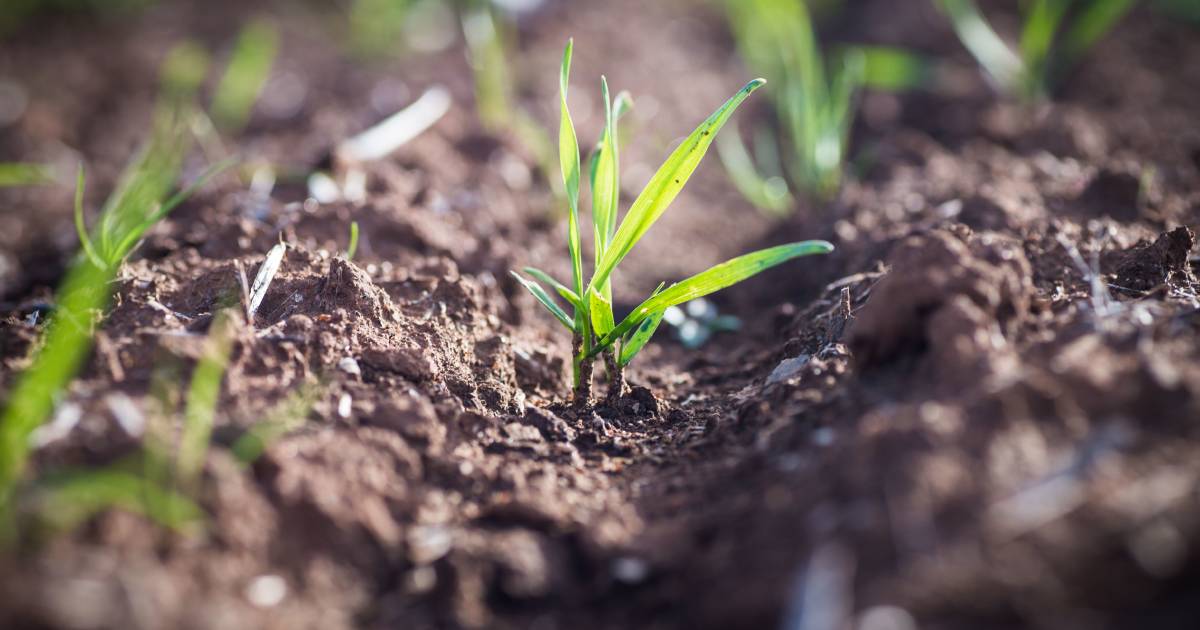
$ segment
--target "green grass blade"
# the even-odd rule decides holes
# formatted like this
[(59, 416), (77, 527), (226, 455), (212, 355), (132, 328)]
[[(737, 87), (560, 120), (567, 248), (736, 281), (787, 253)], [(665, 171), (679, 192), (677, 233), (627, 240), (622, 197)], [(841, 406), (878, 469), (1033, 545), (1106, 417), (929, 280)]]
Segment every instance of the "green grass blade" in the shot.
[(797, 257), (831, 252), (834, 246), (824, 241), (805, 241), (773, 247), (743, 255), (720, 264), (680, 282), (649, 298), (636, 308), (607, 336), (597, 346), (623, 336), (649, 316), (673, 306), (704, 296), (742, 281), (765, 270)]
[(349, 242), (346, 254), (346, 260), (352, 260), (358, 248), (359, 234), (359, 226), (357, 221), (352, 221), (350, 225), (350, 231)]
[(709, 117), (671, 154), (639, 195), (622, 221), (592, 280), (593, 286), (603, 286), (615, 268), (647, 231), (667, 209), (691, 176), (706, 153), (715, 135), (743, 101), (754, 91), (766, 82), (761, 79), (755, 79), (750, 82)]
[(74, 198), (74, 218), (76, 230), (81, 246), (89, 260), (98, 268), (105, 268), (106, 264), (97, 254), (91, 242), (86, 225), (84, 216), (83, 201), (86, 183), (84, 169), (81, 163), (77, 175), (76, 190)]
[(579, 297), (568, 287), (559, 282), (548, 274), (536, 268), (530, 267), (525, 267), (524, 271), (538, 280), (554, 288), (556, 292), (575, 308), (582, 309)]
[(569, 40), (564, 50), (560, 74), (560, 110), (559, 153), (561, 170), (569, 208), (568, 243), (572, 266), (574, 292), (582, 296), (584, 287), (581, 254), (578, 206), (580, 175), (580, 155), (577, 138), (567, 103), (570, 67), (574, 40)]
[(323, 396), (327, 388), (322, 384), (304, 384), (268, 411), (266, 418), (237, 439), (231, 447), (232, 454), (245, 466), (256, 461), (269, 446), (287, 434), (303, 426), (318, 400)]
[(575, 321), (563, 311), (544, 290), (541, 286), (525, 279), (514, 271), (509, 273), (515, 278), (535, 297), (540, 304), (544, 307), (569, 330), (575, 331)]
[(186, 485), (192, 484), (202, 470), (208, 450), (223, 378), (230, 357), (234, 333), (234, 321), (228, 312), (222, 311), (216, 315), (207, 339), (205, 351), (194, 370), (187, 398), (184, 420), (184, 426), (177, 457), (177, 468), (181, 481)]
[(278, 51), (279, 37), (277, 30), (271, 24), (261, 21), (255, 21), (245, 26), (240, 33), (227, 68), (216, 89), (211, 106), (212, 117), (217, 126), (228, 133), (237, 133), (243, 129), (251, 116), (252, 111), (269, 76)]
[(861, 55), (864, 63), (862, 78), (862, 86), (887, 91), (900, 91), (916, 89), (930, 84), (934, 75), (933, 61), (918, 54), (900, 48), (888, 46), (854, 46)]
[[(618, 364), (622, 367), (627, 366), (632, 360), (644, 347), (654, 335), (665, 315), (665, 310), (650, 314), (623, 340), (618, 357)], [(660, 283), (651, 296), (656, 296), (663, 290), (665, 283)]]
[(766, 178), (760, 175), (735, 125), (731, 121), (729, 130), (716, 140), (717, 153), (731, 180), (740, 193), (755, 206), (776, 215), (781, 215), (790, 207), (792, 199), (788, 192), (786, 183), (780, 178)]
[(954, 29), (966, 48), (1003, 89), (1011, 91), (1017, 88), (1025, 71), (1022, 61), (989, 25), (973, 0), (939, 0), (939, 5), (949, 17)]
[(55, 181), (50, 169), (47, 165), (24, 163), (0, 163), (0, 188), (7, 187), (43, 185)]
[(641, 321), (630, 337), (622, 344), (618, 360), (621, 367), (627, 366), (632, 360), (644, 347), (654, 335), (662, 321), (665, 311), (659, 311), (651, 314)]
[(42, 522), (56, 532), (70, 531), (96, 515), (111, 508), (118, 508), (144, 516), (164, 527), (177, 530), (200, 522), (204, 516), (202, 510), (185, 496), (160, 486), (142, 477), (126, 471), (111, 469), (75, 471), (53, 475), (41, 482), (36, 490), (35, 508)]
[(1135, 5), (1135, 0), (1095, 0), (1085, 6), (1075, 18), (1064, 38), (1063, 47), (1063, 57), (1064, 65), (1070, 65), (1074, 63), (1113, 28)]
[(612, 236), (611, 226), (615, 225), (619, 192), (619, 175), (618, 148), (616, 143), (614, 107), (609, 94), (609, 89), (606, 78), (602, 77), (602, 95), (605, 105), (605, 126), (592, 161), (591, 185), (593, 209), (593, 220), (596, 236), (596, 263), (599, 263)]
[(597, 336), (603, 336), (609, 333), (614, 327), (614, 320), (611, 302), (602, 295), (593, 287), (589, 292), (589, 309), (593, 330)]

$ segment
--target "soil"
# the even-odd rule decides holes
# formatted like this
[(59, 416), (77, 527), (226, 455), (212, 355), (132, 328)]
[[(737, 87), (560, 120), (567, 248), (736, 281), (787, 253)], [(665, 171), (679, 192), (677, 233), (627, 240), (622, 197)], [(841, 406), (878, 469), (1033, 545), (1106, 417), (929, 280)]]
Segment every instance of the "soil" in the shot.
[[(582, 410), (567, 406), (570, 337), (506, 273), (529, 264), (566, 277), (565, 223), (529, 151), (513, 136), (486, 132), (473, 117), (470, 73), (461, 51), (366, 62), (349, 58), (330, 29), (332, 8), (199, 1), (170, 3), (108, 22), (71, 14), (43, 16), (0, 45), (0, 76), (27, 91), (28, 110), (0, 136), (0, 160), (89, 161), (89, 206), (97, 207), (144, 130), (164, 49), (183, 35), (225, 51), (240, 19), (266, 10), (283, 30), (283, 53), (248, 130), (229, 143), (240, 152), (301, 172), (324, 162), (335, 143), (401, 107), (434, 82), (446, 84), (456, 103), (444, 120), (385, 160), (367, 165), (367, 200), (317, 205), (286, 178), (266, 201), (226, 177), (194, 197), (155, 228), (122, 272), (93, 356), (58, 408), (66, 428), (38, 442), (29, 478), (66, 467), (100, 466), (133, 453), (143, 437), (126, 416), (151, 413), (162, 382), (186, 382), (214, 313), (279, 240), (289, 244), (283, 264), (253, 322), (239, 321), (198, 501), (209, 517), (202, 532), (173, 533), (114, 509), (63, 535), (25, 539), (0, 559), (0, 626), (15, 628), (769, 627), (810, 628), (1194, 628), (1200, 621), (1200, 425), (1200, 331), (1195, 228), (1200, 220), (1200, 63), (1196, 28), (1139, 7), (1042, 106), (1018, 106), (990, 92), (935, 11), (919, 2), (902, 15), (886, 0), (855, 0), (830, 28), (830, 40), (907, 45), (958, 64), (953, 91), (863, 95), (850, 181), (833, 203), (803, 203), (788, 219), (771, 219), (746, 205), (711, 158), (616, 278), (618, 308), (627, 308), (655, 286), (752, 248), (815, 237), (836, 243), (834, 255), (801, 260), (714, 296), (720, 311), (744, 322), (695, 351), (681, 347), (666, 326), (632, 367), (626, 396)], [(635, 95), (634, 139), (623, 156), (626, 204), (671, 144), (747, 79), (719, 16), (706, 4), (620, 1), (551, 3), (519, 21), (520, 104), (545, 124), (554, 121), (557, 55), (568, 35), (577, 41), (571, 103), (584, 145), (597, 135), (598, 74)], [(0, 190), (1, 389), (26, 365), (61, 273), (75, 248), (67, 187)], [(243, 468), (228, 447), (297, 391), (317, 392), (307, 419)], [(353, 262), (344, 259), (349, 220), (359, 221), (363, 238)], [(743, 111), (743, 128), (771, 121), (763, 100)]]

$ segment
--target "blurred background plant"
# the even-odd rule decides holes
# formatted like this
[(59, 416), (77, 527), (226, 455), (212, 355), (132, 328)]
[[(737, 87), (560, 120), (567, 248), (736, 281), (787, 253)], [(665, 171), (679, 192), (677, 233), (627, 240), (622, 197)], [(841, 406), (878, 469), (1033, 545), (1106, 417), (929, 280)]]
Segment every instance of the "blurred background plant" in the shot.
[(1032, 102), (1048, 98), (1055, 84), (1072, 67), (1133, 8), (1136, 0), (1036, 0), (1024, 3), (1023, 22), (1018, 43), (1015, 47), (1004, 41), (984, 15), (974, 0), (938, 0), (939, 7), (949, 18), (959, 38), (1000, 90), (1025, 102)]
[[(770, 133), (756, 129), (754, 157), (736, 132), (724, 136), (717, 149), (734, 183), (746, 198), (763, 210), (785, 214), (793, 205), (786, 181), (799, 192), (826, 201), (839, 191), (860, 89), (867, 86), (891, 91), (919, 86), (929, 74), (929, 62), (902, 49), (877, 46), (843, 46), (824, 52), (819, 45), (809, 6), (802, 0), (724, 0), (724, 7), (741, 56), (750, 67), (773, 83), (770, 92), (782, 142), (782, 152)], [(823, 2), (824, 10), (837, 10), (837, 2)]]

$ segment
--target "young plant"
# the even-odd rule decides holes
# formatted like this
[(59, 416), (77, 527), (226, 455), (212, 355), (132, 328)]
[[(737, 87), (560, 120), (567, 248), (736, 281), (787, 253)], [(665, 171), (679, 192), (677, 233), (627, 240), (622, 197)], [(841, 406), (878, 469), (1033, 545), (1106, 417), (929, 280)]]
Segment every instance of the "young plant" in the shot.
[(20, 480), (28, 455), (30, 433), (47, 419), (61, 395), (90, 352), (94, 330), (108, 306), (112, 290), (110, 286), (121, 263), (136, 246), (145, 232), (223, 166), (213, 167), (185, 190), (169, 197), (190, 146), (186, 120), (191, 109), (165, 81), (164, 92), (148, 144), (127, 167), (89, 236), (83, 221), (82, 208), (84, 178), (81, 170), (76, 193), (76, 226), (79, 231), (83, 252), (69, 269), (56, 294), (56, 307), (31, 366), (16, 379), (0, 419), (0, 525), (6, 520), (14, 485)]
[[(537, 269), (525, 268), (532, 281), (513, 271), (513, 275), (573, 336), (573, 388), (575, 405), (589, 403), (592, 366), (596, 357), (609, 352), (609, 397), (619, 396), (623, 383), (623, 370), (652, 337), (667, 308), (715, 292), (793, 258), (832, 251), (832, 245), (822, 241), (804, 241), (761, 250), (727, 261), (668, 287), (661, 287), (618, 323), (612, 309), (612, 277), (618, 266), (670, 205), (696, 169), (716, 135), (740, 104), (766, 81), (755, 78), (697, 127), (671, 154), (640, 193), (622, 219), (618, 222), (619, 166), (616, 121), (622, 107), (610, 101), (606, 79), (600, 82), (605, 103), (605, 127), (589, 171), (592, 200), (595, 258), (592, 275), (586, 279), (582, 258), (579, 201), (581, 171), (578, 141), (566, 102), (573, 42), (567, 42), (560, 71), (560, 163), (568, 204), (568, 248), (572, 269), (571, 285), (566, 285)], [(548, 285), (570, 306), (570, 316), (538, 282)]]
[(0, 163), (0, 187), (34, 186), (52, 183), (54, 178), (49, 167), (41, 164), (23, 163)]
[(876, 46), (847, 46), (825, 56), (818, 44), (809, 10), (804, 0), (725, 0), (725, 7), (740, 52), (750, 67), (780, 85), (773, 93), (773, 105), (783, 130), (785, 153), (782, 160), (769, 146), (760, 160), (768, 163), (759, 165), (772, 175), (762, 178), (737, 134), (727, 134), (718, 144), (719, 153), (736, 186), (753, 204), (779, 214), (791, 206), (782, 173), (786, 172), (794, 186), (820, 199), (827, 199), (839, 191), (858, 91), (864, 86), (890, 90), (909, 88), (924, 82), (928, 64), (917, 56), (899, 49)]
[(217, 87), (210, 108), (213, 120), (220, 129), (228, 133), (239, 133), (245, 126), (268, 78), (277, 53), (279, 36), (277, 31), (270, 23), (255, 21), (245, 26), (239, 35), (226, 70)]
[(1000, 89), (1027, 102), (1047, 98), (1052, 86), (1062, 73), (1070, 68), (1134, 6), (1134, 0), (1037, 0), (1027, 3), (1019, 45), (1015, 50), (1001, 38), (987, 21), (974, 0), (939, 0), (939, 6), (950, 19), (959, 38)]

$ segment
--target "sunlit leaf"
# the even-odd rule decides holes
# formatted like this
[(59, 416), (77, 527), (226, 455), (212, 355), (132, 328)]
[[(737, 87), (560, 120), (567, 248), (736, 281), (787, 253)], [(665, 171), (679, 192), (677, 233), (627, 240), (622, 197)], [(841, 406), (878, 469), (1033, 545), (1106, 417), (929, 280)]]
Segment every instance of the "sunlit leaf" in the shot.
[(575, 327), (574, 322), (553, 300), (540, 285), (529, 281), (523, 278), (515, 272), (510, 272), (514, 278), (534, 296), (540, 304), (548, 310), (559, 321), (570, 330), (574, 331)]

